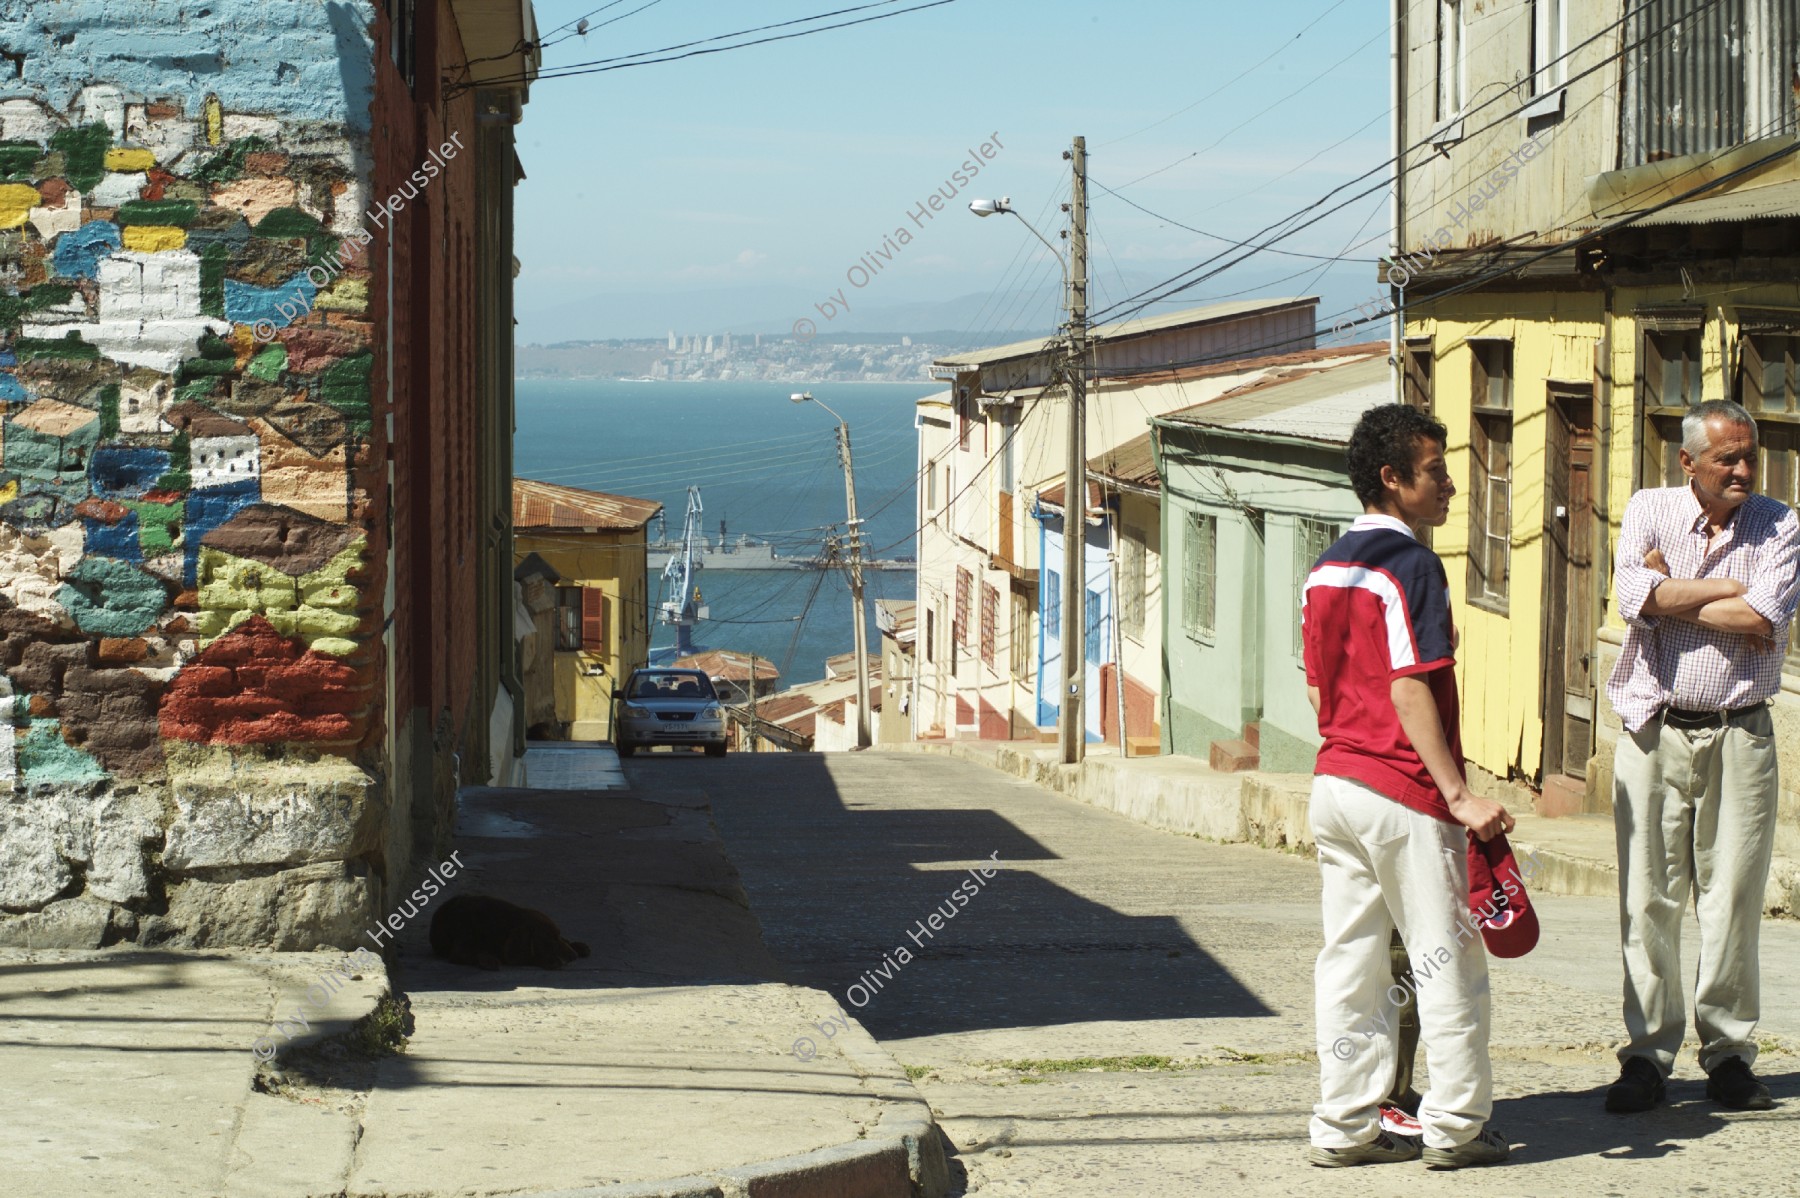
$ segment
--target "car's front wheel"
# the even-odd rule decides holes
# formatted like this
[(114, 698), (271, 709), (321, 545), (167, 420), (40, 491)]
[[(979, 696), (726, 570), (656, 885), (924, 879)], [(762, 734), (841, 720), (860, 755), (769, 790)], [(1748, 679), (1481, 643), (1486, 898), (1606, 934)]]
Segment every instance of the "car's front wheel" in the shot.
[(616, 752), (620, 758), (629, 758), (634, 755), (636, 748), (633, 744), (623, 739), (619, 739), (615, 744)]
[(724, 743), (717, 743), (705, 745), (705, 751), (708, 756), (715, 757), (722, 757), (726, 755), (727, 747)]

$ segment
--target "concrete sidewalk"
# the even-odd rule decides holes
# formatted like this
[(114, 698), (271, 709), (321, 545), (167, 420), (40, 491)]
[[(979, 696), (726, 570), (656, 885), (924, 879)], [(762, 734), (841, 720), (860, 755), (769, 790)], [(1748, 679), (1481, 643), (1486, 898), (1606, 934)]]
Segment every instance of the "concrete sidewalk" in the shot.
[[(239, 1198), (550, 1194), (644, 1198), (651, 1195), (909, 1196), (943, 1194), (947, 1180), (940, 1140), (927, 1107), (899, 1067), (826, 992), (787, 984), (768, 952), (700, 794), (671, 777), (654, 802), (621, 791), (465, 790), (459, 872), (448, 893), (492, 893), (552, 914), (566, 937), (588, 941), (594, 954), (562, 970), (457, 968), (428, 955), (429, 908), (408, 923), (390, 960), (394, 1002), (382, 969), (357, 970), (344, 953), (10, 951), (0, 955), (0, 1073), (10, 1097), (0, 1131), (7, 1192), (37, 1195), (222, 1195)], [(300, 1011), (310, 1025), (289, 1042), (270, 1022)], [(307, 990), (325, 974), (339, 978), (336, 993), (311, 1006)], [(251, 1048), (263, 1036), (280, 1047), (275, 1060), (259, 1063)], [(400, 1052), (390, 1048), (402, 1023), (411, 1035)]]
[[(1120, 758), (1113, 746), (1091, 746), (1078, 767), (1061, 764), (1057, 748), (1034, 742), (951, 740), (884, 744), (879, 751), (939, 753), (989, 766), (1099, 808), (1115, 811), (1145, 825), (1223, 843), (1246, 843), (1313, 855), (1308, 817), (1311, 776), (1257, 772), (1222, 773), (1195, 759), (1178, 756)], [(1550, 894), (1616, 897), (1617, 865), (1613, 819), (1606, 815), (1575, 815), (1552, 818), (1514, 811), (1516, 826), (1510, 838), (1518, 855), (1532, 854), (1540, 867), (1533, 870), (1532, 889)], [(1790, 916), (1800, 913), (1800, 862), (1778, 854), (1773, 861), (1764, 903), (1767, 914)]]

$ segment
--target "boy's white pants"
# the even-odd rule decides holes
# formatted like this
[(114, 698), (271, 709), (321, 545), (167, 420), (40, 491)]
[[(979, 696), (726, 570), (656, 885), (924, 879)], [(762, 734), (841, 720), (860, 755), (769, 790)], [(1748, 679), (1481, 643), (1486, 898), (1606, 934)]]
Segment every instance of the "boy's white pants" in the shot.
[(1315, 965), (1317, 1039), (1321, 1070), (1321, 1097), (1310, 1125), (1311, 1143), (1320, 1147), (1348, 1147), (1372, 1141), (1379, 1129), (1379, 1104), (1392, 1087), (1397, 1061), (1399, 993), (1391, 994), (1390, 933), (1397, 926), (1414, 966), (1421, 1041), (1427, 1052), (1429, 1080), (1418, 1114), (1426, 1146), (1449, 1149), (1475, 1138), (1493, 1109), (1489, 1052), (1489, 985), (1485, 946), (1469, 923), (1466, 833), (1463, 828), (1413, 810), (1355, 781), (1316, 775), (1311, 792), (1310, 819), (1321, 869), (1324, 946)]

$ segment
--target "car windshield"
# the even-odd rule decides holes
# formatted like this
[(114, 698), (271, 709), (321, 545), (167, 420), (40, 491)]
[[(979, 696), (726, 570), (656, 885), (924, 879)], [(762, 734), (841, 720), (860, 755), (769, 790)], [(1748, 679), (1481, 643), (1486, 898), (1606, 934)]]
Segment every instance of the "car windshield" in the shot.
[(646, 672), (637, 675), (632, 687), (631, 697), (637, 699), (678, 699), (709, 700), (715, 697), (710, 681), (703, 675), (688, 673), (668, 673)]

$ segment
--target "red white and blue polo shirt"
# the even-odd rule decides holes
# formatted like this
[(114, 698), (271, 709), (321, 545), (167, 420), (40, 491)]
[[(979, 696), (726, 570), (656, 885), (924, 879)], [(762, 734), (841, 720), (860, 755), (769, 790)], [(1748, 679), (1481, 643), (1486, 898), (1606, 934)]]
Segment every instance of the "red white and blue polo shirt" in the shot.
[(1324, 743), (1317, 758), (1315, 773), (1355, 780), (1411, 808), (1454, 824), (1442, 794), (1401, 726), (1389, 687), (1396, 678), (1423, 674), (1435, 700), (1454, 761), (1463, 769), (1454, 663), (1454, 634), (1447, 578), (1440, 558), (1416, 539), (1407, 525), (1388, 515), (1368, 514), (1356, 519), (1349, 531), (1326, 550), (1307, 577), (1303, 594), (1302, 627), (1306, 680), (1320, 691), (1319, 726)]

